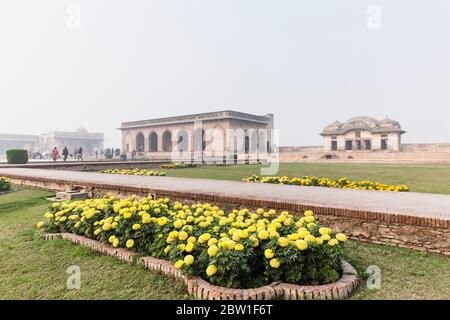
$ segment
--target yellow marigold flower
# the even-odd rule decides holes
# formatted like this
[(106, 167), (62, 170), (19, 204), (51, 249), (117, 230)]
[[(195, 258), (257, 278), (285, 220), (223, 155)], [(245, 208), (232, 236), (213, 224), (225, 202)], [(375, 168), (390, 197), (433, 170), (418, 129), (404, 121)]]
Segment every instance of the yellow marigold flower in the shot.
[(314, 236), (309, 234), (310, 235), (306, 235), (304, 238), (305, 241), (310, 242), (315, 242), (315, 238)]
[(280, 236), (278, 232), (276, 231), (270, 231), (270, 238), (279, 238)]
[(170, 237), (168, 238), (174, 239), (178, 237), (179, 235), (178, 231), (171, 231), (168, 236)]
[(141, 227), (141, 225), (136, 223), (137, 224), (134, 224), (132, 225), (132, 229), (135, 231), (139, 230)]
[(191, 251), (193, 250), (195, 246), (194, 243), (187, 243), (184, 248), (185, 251), (189, 253), (189, 252), (193, 252)]
[(275, 254), (274, 253), (272, 249), (266, 249), (264, 252), (265, 257), (268, 259), (269, 259), (273, 258)]
[(128, 248), (132, 248), (134, 245), (134, 240), (132, 239), (128, 239), (126, 243), (126, 247)]
[(41, 221), (37, 223), (37, 228), (41, 228), (46, 224), (42, 221)]
[(234, 232), (232, 235), (232, 239), (235, 241), (238, 241), (242, 238), (239, 236), (239, 232)]
[(102, 227), (103, 230), (105, 231), (109, 231), (111, 228), (111, 224), (109, 223), (104, 223)]
[(259, 239), (264, 240), (268, 239), (269, 237), (269, 232), (266, 231), (266, 230), (262, 230), (258, 232), (258, 235)]
[(98, 235), (101, 231), (102, 230), (98, 228), (98, 230), (97, 228), (94, 232), (94, 235)]
[(109, 243), (113, 243), (116, 238), (117, 237), (113, 235), (109, 237), (108, 240)]
[(206, 274), (209, 276), (210, 276), (214, 275), (217, 271), (217, 267), (214, 265), (209, 265), (206, 270)]
[(298, 233), (293, 233), (295, 234), (289, 234), (287, 237), (288, 239), (293, 240), (294, 240), (294, 241), (299, 239), (300, 237)]
[(347, 236), (346, 235), (342, 233), (338, 233), (337, 235), (336, 233), (336, 239), (339, 241), (343, 242), (347, 240)]
[(279, 239), (278, 237), (278, 243), (281, 247), (285, 247), (289, 245), (290, 242), (289, 239), (288, 239), (284, 237), (280, 237)]
[(248, 236), (248, 231), (246, 230), (239, 230), (239, 237), (243, 239), (247, 238)]
[(334, 239), (332, 239), (328, 241), (328, 245), (330, 246), (334, 246), (338, 244), (338, 240)]
[(186, 231), (181, 231), (180, 233), (179, 231), (178, 238), (179, 240), (183, 241), (187, 239), (189, 235), (188, 234)]
[(157, 221), (159, 226), (165, 226), (163, 225), (167, 224), (168, 220), (166, 217), (161, 217), (160, 219), (159, 217)]
[(307, 241), (303, 240), (296, 240), (295, 243), (298, 249), (301, 250), (306, 250), (308, 248), (308, 244)]
[(183, 224), (182, 220), (176, 220), (174, 223), (174, 227), (178, 229), (180, 229), (183, 225)]
[(81, 222), (77, 222), (76, 224), (75, 222), (75, 228), (79, 228), (81, 226)]
[(115, 238), (117, 239), (114, 239), (113, 243), (112, 243), (114, 247), (118, 247), (118, 246), (120, 243), (119, 239)]
[(304, 212), (304, 216), (306, 217), (309, 216), (313, 216), (314, 214), (314, 212), (310, 210), (308, 210)]
[(61, 222), (63, 222), (67, 220), (67, 217), (66, 216), (62, 216), (60, 219)]
[(320, 237), (316, 237), (315, 241), (316, 241), (317, 244), (322, 245), (323, 243), (323, 239)]
[(143, 224), (147, 224), (151, 222), (151, 217), (149, 216), (143, 216), (142, 218), (142, 222)]
[(211, 236), (209, 233), (205, 233), (201, 235), (200, 235), (198, 239), (198, 242), (202, 244), (208, 241), (210, 241), (208, 240), (212, 237)]
[(307, 230), (303, 228), (300, 228), (298, 232), (300, 238), (304, 238), (306, 236), (310, 234), (311, 233)]
[(225, 243), (226, 248), (230, 250), (233, 250), (234, 249), (236, 244), (235, 241), (231, 240), (227, 240)]
[(187, 243), (195, 243), (197, 241), (195, 237), (193, 236), (192, 236), (187, 239)]
[(184, 261), (182, 260), (178, 260), (177, 262), (176, 260), (175, 267), (176, 269), (180, 269), (184, 264)]
[(176, 246), (178, 247), (177, 248), (181, 251), (185, 251), (186, 245), (184, 244), (180, 244)]
[(212, 246), (216, 244), (217, 244), (218, 240), (215, 238), (211, 238), (208, 242), (208, 244), (207, 242), (208, 246)]
[(161, 211), (161, 209), (159, 208), (155, 208), (153, 211), (154, 213), (159, 214)]
[(170, 252), (171, 249), (170, 245), (166, 246), (164, 249), (164, 253), (168, 254), (166, 253)]
[(125, 219), (131, 218), (132, 214), (132, 213), (128, 211), (124, 213), (123, 216)]
[(207, 252), (210, 257), (213, 257), (217, 255), (219, 248), (215, 245), (213, 245), (208, 248)]
[(241, 251), (244, 250), (244, 246), (241, 244), (236, 244), (235, 248), (233, 248), (237, 251)]
[(195, 259), (194, 260), (194, 256), (191, 255), (187, 255), (186, 257), (185, 255), (184, 262), (186, 265), (190, 265), (193, 264), (193, 263)]
[(315, 221), (315, 220), (314, 216), (307, 216), (306, 215), (305, 220), (307, 223), (311, 223)]
[(276, 258), (272, 258), (274, 259), (271, 259), (269, 263), (271, 267), (276, 269), (279, 268), (280, 264), (280, 261)]
[(321, 235), (330, 234), (331, 230), (330, 228), (322, 227), (319, 229), (319, 232)]
[(256, 211), (257, 214), (263, 214), (264, 213), (264, 209), (262, 208), (258, 208)]
[(324, 235), (321, 236), (321, 237), (323, 241), (329, 241), (331, 239), (330, 235), (326, 234)]

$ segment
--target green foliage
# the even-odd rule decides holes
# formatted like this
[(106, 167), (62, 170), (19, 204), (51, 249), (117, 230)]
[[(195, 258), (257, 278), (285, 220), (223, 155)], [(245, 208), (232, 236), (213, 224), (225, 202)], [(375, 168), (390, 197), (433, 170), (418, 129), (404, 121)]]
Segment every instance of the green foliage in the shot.
[(28, 163), (28, 151), (23, 149), (11, 149), (6, 151), (7, 161), (10, 164), (24, 164)]
[(9, 179), (4, 177), (0, 177), (0, 192), (7, 192), (11, 190), (11, 183)]
[(114, 155), (113, 154), (112, 150), (109, 148), (106, 149), (104, 154), (106, 159), (112, 159)]

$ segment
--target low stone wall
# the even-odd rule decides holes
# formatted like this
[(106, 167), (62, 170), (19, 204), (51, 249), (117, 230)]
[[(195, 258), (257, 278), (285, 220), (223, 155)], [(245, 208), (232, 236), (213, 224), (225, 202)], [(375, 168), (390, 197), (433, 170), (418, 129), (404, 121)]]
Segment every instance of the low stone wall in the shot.
[(280, 152), (280, 162), (313, 162), (336, 163), (369, 163), (406, 164), (434, 164), (446, 164), (450, 163), (450, 151), (428, 152), (429, 151), (403, 152), (375, 151), (336, 151), (332, 152), (314, 151), (306, 151), (302, 151)]
[(143, 161), (137, 160), (135, 161), (102, 161), (92, 162), (88, 161), (78, 162), (64, 162), (60, 161), (56, 162), (31, 162), (27, 164), (22, 165), (18, 165), (0, 164), (0, 168), (20, 168), (43, 169), (59, 170), (78, 171), (98, 171), (110, 169), (154, 169), (159, 168), (161, 164), (171, 163), (169, 160), (161, 161), (149, 161), (147, 160)]
[(246, 207), (250, 209), (263, 208), (279, 210), (286, 210), (292, 213), (302, 215), (307, 209), (315, 212), (319, 219), (336, 230), (346, 234), (353, 239), (380, 244), (385, 244), (446, 255), (450, 255), (450, 220), (387, 213), (309, 205), (305, 204), (270, 201), (262, 199), (251, 199), (195, 193), (182, 192), (125, 186), (91, 183), (80, 185), (51, 179), (18, 177), (11, 176), (11, 183), (55, 191), (65, 191), (76, 187), (80, 187), (86, 190), (90, 197), (100, 197), (111, 194), (121, 197), (125, 197), (133, 195), (144, 196), (152, 194), (158, 197), (168, 197), (174, 200), (182, 201), (188, 204), (199, 202), (209, 202), (228, 209), (233, 209)]
[(356, 270), (349, 264), (345, 261), (342, 261), (342, 276), (337, 282), (325, 285), (309, 286), (297, 285), (285, 283), (273, 283), (259, 288), (247, 289), (234, 289), (217, 286), (211, 284), (199, 277), (193, 277), (185, 274), (181, 271), (176, 269), (174, 265), (167, 261), (150, 257), (140, 257), (138, 260), (136, 253), (126, 249), (112, 247), (104, 243), (74, 234), (68, 233), (55, 233), (44, 235), (44, 239), (49, 240), (60, 238), (68, 240), (78, 245), (86, 247), (100, 253), (115, 257), (125, 262), (141, 264), (151, 271), (157, 272), (174, 279), (183, 281), (187, 287), (189, 294), (199, 299), (220, 300), (270, 300), (274, 299), (295, 300), (312, 299), (335, 300), (344, 299), (350, 296), (358, 286), (358, 278)]

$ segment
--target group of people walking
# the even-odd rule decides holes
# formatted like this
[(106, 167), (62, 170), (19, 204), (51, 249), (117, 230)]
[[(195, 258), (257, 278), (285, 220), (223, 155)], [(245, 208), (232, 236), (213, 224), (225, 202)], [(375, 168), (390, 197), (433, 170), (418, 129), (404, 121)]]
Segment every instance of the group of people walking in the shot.
[[(77, 161), (83, 161), (83, 151), (82, 147), (79, 147), (79, 148), (75, 150), (74, 155), (77, 159)], [(51, 153), (51, 158), (54, 160), (52, 161), (57, 161), (60, 155), (59, 151), (56, 146), (54, 148)], [(64, 162), (68, 160), (67, 159), (69, 156), (69, 151), (67, 147), (65, 146), (63, 149), (61, 154)]]

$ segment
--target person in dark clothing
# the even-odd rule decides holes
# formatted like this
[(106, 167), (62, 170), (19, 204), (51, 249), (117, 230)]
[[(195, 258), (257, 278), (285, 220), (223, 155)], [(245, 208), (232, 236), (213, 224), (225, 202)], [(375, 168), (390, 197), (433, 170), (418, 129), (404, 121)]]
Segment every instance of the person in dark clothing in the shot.
[(63, 157), (63, 161), (66, 162), (69, 155), (69, 152), (67, 147), (65, 146), (63, 149), (62, 153)]
[(83, 151), (81, 146), (78, 150), (77, 156), (77, 160), (79, 160), (83, 161)]

